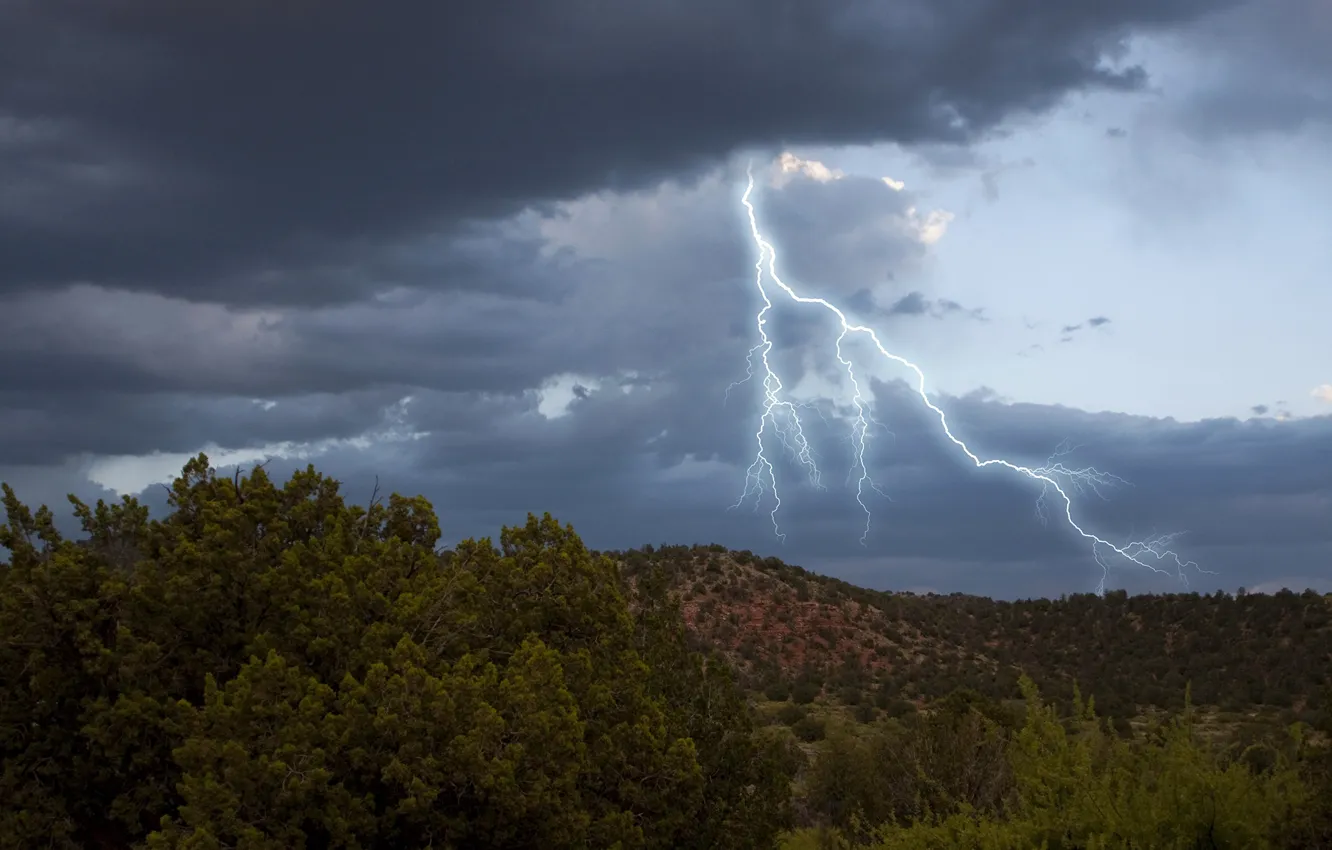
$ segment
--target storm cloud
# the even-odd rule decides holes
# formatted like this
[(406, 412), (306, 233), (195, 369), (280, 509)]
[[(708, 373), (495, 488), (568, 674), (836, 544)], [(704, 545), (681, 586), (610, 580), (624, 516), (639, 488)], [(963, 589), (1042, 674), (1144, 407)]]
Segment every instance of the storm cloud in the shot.
[[(850, 174), (782, 152), (801, 145), (896, 145), (958, 152), (1082, 91), (1143, 91), (1151, 78), (1124, 56), (1135, 35), (1204, 32), (1231, 3), (1208, 0), (1076, 1), (1053, 6), (1004, 0), (667, 3), (518, 2), (261, 4), (0, 0), (0, 475), (30, 500), (56, 502), (68, 489), (93, 497), (144, 487), (205, 445), (223, 463), (273, 456), (277, 473), (313, 459), (363, 500), (377, 475), (391, 490), (426, 493), (440, 510), (448, 539), (491, 533), (529, 510), (557, 512), (600, 547), (711, 540), (770, 552), (884, 587), (926, 584), (1004, 592), (1003, 569), (1023, 571), (1032, 593), (1089, 588), (1099, 576), (1088, 551), (1061, 529), (1040, 527), (1027, 483), (968, 469), (939, 437), (897, 373), (865, 368), (877, 404), (872, 471), (893, 499), (877, 502), (868, 549), (859, 545), (861, 514), (849, 491), (785, 490), (787, 549), (777, 550), (766, 511), (731, 510), (753, 451), (758, 381), (744, 381), (758, 330), (753, 247), (738, 199), (752, 158), (763, 225), (779, 247), (781, 270), (806, 293), (838, 298), (887, 320), (906, 344), (923, 318), (990, 318), (989, 303), (959, 304), (921, 281), (956, 214), (885, 175)], [(1065, 439), (1136, 485), (1108, 502), (1083, 500), (1098, 530), (1186, 530), (1202, 564), (1223, 571), (1226, 587), (1248, 581), (1259, 553), (1283, 552), (1293, 580), (1321, 576), (1306, 560), (1332, 546), (1326, 521), (1332, 420), (1188, 423), (938, 395), (977, 450), (1039, 461)], [(777, 363), (800, 398), (834, 395), (809, 422), (831, 482), (848, 470), (842, 375), (829, 354), (835, 328), (828, 314), (778, 303), (768, 317)]]
[(1271, 2), (1237, 4), (1220, 14), (1204, 18), (1184, 42), (1200, 57), (1211, 72), (1201, 79), (1179, 117), (1187, 131), (1202, 136), (1246, 137), (1312, 130), (1325, 134), (1332, 123), (1332, 52), (1327, 49), (1332, 36), (1332, 7), (1320, 0), (1275, 0)]
[(462, 223), (599, 190), (645, 188), (665, 178), (700, 174), (739, 149), (804, 143), (969, 142), (1016, 115), (1044, 111), (1073, 90), (1140, 88), (1147, 80), (1143, 68), (1118, 63), (1130, 34), (1168, 29), (1225, 5), (1217, 0), (1135, 0), (1112, 4), (1081, 0), (1050, 9), (1012, 0), (957, 0), (884, 5), (862, 0), (772, 3), (743, 0), (620, 5), (583, 2), (405, 2), (386, 7), (349, 0), (318, 4), (192, 3), (131, 0), (92, 5), (65, 0), (5, 0), (0, 10), (0, 253), (0, 290), (21, 291), (85, 282), (237, 305), (328, 304), (399, 285), (466, 286), (466, 268), (449, 275), (422, 258), (421, 241), (457, 240)]

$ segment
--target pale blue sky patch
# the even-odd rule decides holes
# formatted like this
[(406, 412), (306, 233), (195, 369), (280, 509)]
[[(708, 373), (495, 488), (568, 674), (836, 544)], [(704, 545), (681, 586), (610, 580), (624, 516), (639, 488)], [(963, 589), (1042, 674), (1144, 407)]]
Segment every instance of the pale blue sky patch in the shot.
[[(985, 385), (1016, 400), (1189, 419), (1248, 415), (1251, 406), (1283, 400), (1296, 416), (1325, 412), (1310, 392), (1332, 373), (1332, 242), (1332, 150), (1317, 134), (1248, 138), (1208, 145), (1169, 121), (1198, 86), (1187, 65), (1162, 44), (1145, 46), (1159, 90), (1146, 94), (1076, 97), (1047, 118), (1018, 125), (1005, 137), (975, 147), (968, 164), (947, 167), (895, 147), (805, 152), (849, 173), (890, 176), (956, 217), (922, 269), (906, 282), (932, 294), (982, 306), (995, 321), (985, 326), (913, 327), (901, 331), (903, 344), (926, 364), (937, 388), (959, 394)], [(1111, 319), (1099, 327), (1087, 326), (1095, 316)]]

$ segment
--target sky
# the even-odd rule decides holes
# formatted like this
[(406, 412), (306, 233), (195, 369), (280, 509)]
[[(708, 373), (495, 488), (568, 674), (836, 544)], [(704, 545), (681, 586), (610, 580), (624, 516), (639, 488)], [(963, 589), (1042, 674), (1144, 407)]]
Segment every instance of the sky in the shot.
[[(1018, 597), (1092, 591), (1103, 578), (1091, 547), (1056, 515), (1037, 518), (1038, 484), (997, 468), (976, 469), (943, 435), (906, 369), (877, 357), (862, 340), (846, 344), (874, 417), (864, 461), (878, 488), (856, 504), (852, 391), (836, 359), (837, 324), (826, 310), (773, 296), (770, 361), (799, 409), (823, 488), (774, 440), (766, 444), (783, 500), (774, 535), (771, 491), (743, 500), (763, 404), (761, 379), (742, 380), (759, 334), (754, 242), (741, 200), (752, 167), (756, 221), (776, 249), (778, 274), (803, 295), (828, 299), (925, 372), (928, 396), (977, 455), (1038, 466), (1064, 445), (1063, 464), (1113, 472), (1117, 486), (1071, 493), (1079, 525), (1117, 545), (1173, 532), (1192, 589), (1332, 589), (1332, 90), (1330, 0), (1073, 0), (1051, 5), (1009, 0), (684, 0), (644, 5), (562, 0), (366, 3), (0, 0), (0, 476), (31, 504), (135, 495), (160, 509), (163, 483), (200, 449), (221, 467), (265, 461), (276, 476), (313, 462), (363, 503), (375, 487), (430, 498), (449, 544), (549, 510), (597, 548), (718, 541), (876, 588)], [(1181, 579), (1112, 556), (1106, 585), (1156, 593), (1182, 589)]]

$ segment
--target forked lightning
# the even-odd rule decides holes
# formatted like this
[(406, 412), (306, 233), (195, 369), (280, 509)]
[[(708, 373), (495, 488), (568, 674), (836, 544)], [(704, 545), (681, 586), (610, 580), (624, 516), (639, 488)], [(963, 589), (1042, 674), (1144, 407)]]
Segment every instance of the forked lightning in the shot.
[(866, 517), (860, 542), (865, 543), (870, 529), (871, 511), (865, 501), (866, 490), (881, 491), (871, 477), (865, 459), (871, 425), (875, 423), (852, 362), (842, 345), (849, 335), (861, 335), (868, 339), (880, 356), (908, 370), (914, 377), (914, 392), (939, 423), (942, 434), (979, 469), (998, 467), (1042, 485), (1036, 512), (1042, 522), (1048, 521), (1047, 502), (1052, 494), (1070, 528), (1090, 544), (1095, 561), (1103, 570), (1097, 592), (1103, 594), (1112, 562), (1117, 558), (1162, 574), (1172, 573), (1187, 584), (1186, 569), (1208, 572), (1168, 548), (1177, 535), (1164, 535), (1117, 545), (1084, 529), (1074, 518), (1071, 494), (1090, 490), (1100, 496), (1103, 488), (1127, 482), (1092, 467), (1072, 469), (1059, 460), (1072, 450), (1062, 445), (1044, 466), (1032, 468), (1000, 458), (982, 459), (951, 431), (946, 415), (927, 395), (925, 374), (920, 367), (886, 348), (873, 328), (851, 323), (842, 309), (823, 298), (801, 295), (778, 275), (776, 249), (762, 234), (752, 198), (755, 186), (752, 165), (747, 170), (748, 184), (741, 199), (758, 254), (755, 266), (755, 282), (762, 304), (755, 317), (760, 341), (749, 351), (747, 376), (740, 383), (745, 383), (759, 373), (762, 390), (762, 410), (755, 436), (756, 454), (746, 473), (744, 489), (734, 508), (751, 498), (760, 503), (765, 487), (770, 490), (773, 504), (770, 514), (775, 535), (784, 540), (777, 516), (782, 504), (775, 467), (765, 451), (771, 435), (806, 468), (811, 483), (822, 489), (821, 475), (798, 411), (808, 406), (785, 397), (785, 386), (769, 358), (775, 344), (767, 330), (768, 314), (773, 308), (768, 282), (795, 303), (820, 307), (835, 317), (841, 328), (833, 343), (833, 353), (853, 387), (850, 439), (854, 456), (852, 473), (856, 478), (856, 497)]

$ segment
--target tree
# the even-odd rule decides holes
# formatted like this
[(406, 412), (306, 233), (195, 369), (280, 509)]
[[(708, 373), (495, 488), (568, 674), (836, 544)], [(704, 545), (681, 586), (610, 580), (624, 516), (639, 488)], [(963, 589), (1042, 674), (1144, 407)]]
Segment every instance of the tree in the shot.
[(785, 822), (791, 766), (755, 726), (727, 670), (685, 650), (678, 610), (660, 601), (631, 612), (614, 561), (589, 553), (573, 530), (547, 515), (502, 531), (497, 548), (489, 539), (464, 541), (451, 553), (438, 553), (439, 523), (426, 500), (394, 495), (363, 508), (344, 504), (336, 482), (308, 468), (278, 487), (261, 469), (220, 478), (200, 454), (171, 486), (168, 516), (155, 520), (133, 499), (90, 507), (70, 498), (88, 539), (71, 541), (56, 533), (49, 509), (30, 511), (6, 486), (0, 541), (11, 553), (0, 580), (0, 846), (204, 848), (223, 847), (765, 847)]
[(638, 649), (649, 666), (649, 690), (669, 706), (667, 722), (672, 734), (694, 741), (704, 782), (690, 803), (692, 810), (670, 846), (681, 848), (770, 848), (779, 832), (791, 825), (790, 782), (799, 758), (780, 737), (762, 733), (723, 659), (712, 653), (690, 652), (678, 603), (668, 592), (669, 581), (659, 568), (643, 576), (637, 588), (636, 632)]
[(1003, 818), (982, 818), (967, 807), (947, 817), (927, 817), (903, 827), (891, 827), (880, 830), (878, 848), (972, 848), (1087, 847), (1108, 848), (1272, 848), (1284, 846), (1281, 835), (1292, 814), (1306, 804), (1305, 792), (1289, 763), (1267, 773), (1253, 774), (1241, 762), (1226, 761), (1195, 737), (1189, 706), (1154, 739), (1126, 743), (1105, 730), (1088, 705), (1076, 698), (1070, 732), (1051, 707), (1040, 700), (1031, 681), (1023, 679), (1027, 705), (1025, 724), (1013, 742), (1012, 759), (1017, 789), (1016, 806)]
[(889, 822), (907, 822), (930, 816), (945, 816), (961, 810), (995, 813), (1001, 810), (1014, 784), (1007, 756), (1010, 723), (1000, 707), (972, 692), (958, 691), (938, 703), (928, 713), (906, 725), (886, 723), (853, 732), (843, 728), (835, 729), (815, 758), (805, 782), (804, 794), (807, 805), (821, 816), (822, 822), (848, 831), (856, 821), (871, 825)]

